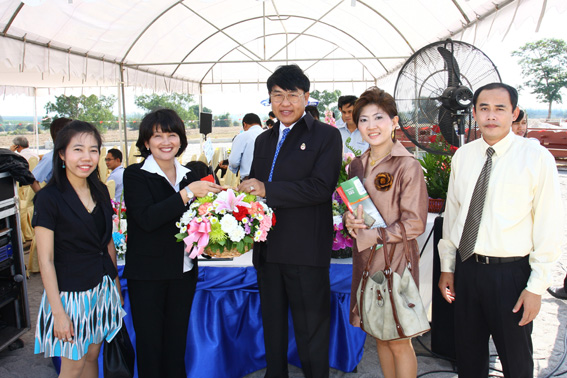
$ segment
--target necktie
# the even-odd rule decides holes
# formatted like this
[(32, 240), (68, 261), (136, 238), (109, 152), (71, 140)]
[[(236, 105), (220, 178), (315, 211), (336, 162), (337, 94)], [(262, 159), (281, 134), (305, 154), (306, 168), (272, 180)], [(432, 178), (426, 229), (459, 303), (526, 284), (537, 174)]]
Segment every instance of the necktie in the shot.
[(478, 234), (479, 227), (483, 212), (484, 205), (488, 183), (490, 178), (490, 174), (492, 165), (492, 156), (494, 152), (494, 148), (490, 147), (486, 150), (487, 157), (477, 181), (472, 195), (470, 205), (465, 222), (459, 246), (459, 252), (463, 262), (473, 255), (474, 249)]
[(281, 140), (278, 143), (273, 160), (270, 172), (268, 181), (271, 182), (272, 180), (273, 173), (275, 164), (282, 145), (288, 134), (290, 130), (287, 126), (283, 131)]

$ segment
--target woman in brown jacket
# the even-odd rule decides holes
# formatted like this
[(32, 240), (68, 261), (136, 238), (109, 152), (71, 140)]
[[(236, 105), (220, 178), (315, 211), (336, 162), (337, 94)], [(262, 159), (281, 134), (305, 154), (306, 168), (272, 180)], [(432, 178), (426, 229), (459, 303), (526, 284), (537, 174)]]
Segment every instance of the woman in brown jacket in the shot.
[[(354, 105), (353, 117), (364, 140), (371, 146), (366, 152), (352, 162), (349, 169), (349, 177), (359, 176), (366, 190), (388, 226), (385, 229), (387, 241), (395, 251), (392, 261), (392, 268), (401, 275), (406, 265), (399, 222), (403, 223), (407, 234), (413, 277), (417, 285), (419, 281), (419, 250), (416, 238), (424, 232), (427, 219), (428, 198), (422, 168), (418, 161), (395, 138), (395, 129), (399, 126), (396, 105), (392, 96), (379, 88), (373, 87), (364, 92)], [(351, 306), (350, 321), (353, 326), (360, 327), (360, 320), (356, 296), (362, 273), (368, 261), (371, 246), (383, 243), (377, 229), (367, 229), (360, 213), (356, 216), (349, 213), (345, 215), (345, 226), (355, 240), (353, 258), (353, 277), (351, 291)], [(417, 373), (417, 361), (410, 339), (387, 341), (376, 340), (379, 359), (385, 377), (415, 377)], [(375, 255), (370, 268), (370, 275), (385, 268), (383, 249), (379, 249)]]

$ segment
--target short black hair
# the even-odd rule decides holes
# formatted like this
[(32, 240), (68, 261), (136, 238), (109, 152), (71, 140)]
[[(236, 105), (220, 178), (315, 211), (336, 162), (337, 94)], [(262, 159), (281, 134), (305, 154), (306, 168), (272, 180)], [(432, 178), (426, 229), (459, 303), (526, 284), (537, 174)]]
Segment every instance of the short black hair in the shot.
[(307, 93), (310, 88), (310, 81), (298, 65), (293, 64), (291, 65), (285, 65), (279, 66), (269, 78), (268, 77), (267, 84), (268, 91), (270, 94), (274, 86), (278, 86), (282, 89), (288, 91), (299, 89)]
[(276, 118), (275, 113), (274, 115), (273, 111), (270, 111), (268, 115), (270, 116), (268, 117), (271, 117)]
[(305, 107), (305, 110), (306, 112), (311, 114), (315, 120), (320, 120), (320, 114), (317, 108), (317, 106), (313, 105), (309, 105)]
[(53, 143), (55, 143), (56, 137), (60, 130), (61, 130), (68, 124), (73, 121), (73, 120), (69, 118), (62, 117), (53, 120), (50, 125), (50, 134), (52, 138)]
[(473, 105), (476, 110), (477, 101), (479, 96), (482, 91), (487, 90), (502, 89), (506, 90), (509, 94), (513, 112), (516, 108), (518, 103), (518, 94), (517, 90), (513, 87), (509, 85), (499, 82), (495, 82), (493, 83), (487, 84), (481, 87), (476, 90), (473, 96)]
[(357, 97), (353, 95), (347, 95), (345, 96), (340, 96), (338, 99), (338, 107), (340, 110), (343, 106), (347, 105), (351, 105), (354, 106), (355, 103), (357, 99)]
[(142, 157), (146, 158), (151, 154), (150, 150), (146, 148), (145, 143), (149, 141), (156, 129), (159, 129), (163, 132), (171, 132), (179, 135), (181, 144), (176, 156), (180, 156), (185, 150), (187, 146), (187, 138), (184, 123), (176, 112), (171, 109), (162, 108), (153, 111), (145, 115), (140, 124), (139, 135), (136, 145), (140, 151)]
[(112, 158), (120, 160), (121, 163), (123, 159), (123, 155), (121, 151), (115, 148), (111, 148), (113, 149), (108, 150), (108, 154), (109, 153), (114, 157)]
[(261, 120), (259, 116), (253, 113), (248, 113), (243, 117), (242, 122), (244, 126), (244, 123), (251, 125), (256, 125), (256, 124), (260, 125), (262, 124)]
[(270, 126), (270, 127), (274, 125), (276, 123), (273, 120), (269, 119), (267, 119), (265, 123), (267, 125), (265, 126)]

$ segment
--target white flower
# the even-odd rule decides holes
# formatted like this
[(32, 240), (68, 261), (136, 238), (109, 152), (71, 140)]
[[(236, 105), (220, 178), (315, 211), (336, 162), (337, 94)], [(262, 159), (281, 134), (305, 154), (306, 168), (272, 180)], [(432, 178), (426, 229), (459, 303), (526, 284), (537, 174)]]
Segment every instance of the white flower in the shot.
[(180, 223), (185, 225), (190, 223), (193, 218), (195, 217), (196, 213), (195, 211), (189, 210), (188, 209), (182, 216), (180, 220)]
[(234, 228), (238, 227), (238, 223), (236, 219), (230, 214), (225, 214), (227, 215), (224, 215), (220, 222), (221, 226), (221, 228), (225, 233), (230, 234), (230, 232), (232, 232)]
[(244, 238), (245, 234), (243, 227), (238, 226), (232, 229), (232, 231), (228, 232), (227, 232), (230, 239), (234, 242), (238, 242), (242, 240)]
[(342, 216), (338, 215), (334, 215), (336, 216), (333, 216), (333, 224), (338, 226), (339, 225), (343, 223)]
[(261, 221), (264, 219), (264, 215), (260, 214), (257, 214), (256, 216), (256, 220), (257, 218), (260, 222)]
[(215, 224), (219, 222), (217, 218), (215, 217), (210, 217), (209, 220), (211, 224)]
[(249, 221), (247, 217), (245, 217), (240, 221), (244, 224), (250, 223), (249, 222)]
[(187, 226), (184, 226), (180, 228), (180, 233), (184, 233), (187, 232)]

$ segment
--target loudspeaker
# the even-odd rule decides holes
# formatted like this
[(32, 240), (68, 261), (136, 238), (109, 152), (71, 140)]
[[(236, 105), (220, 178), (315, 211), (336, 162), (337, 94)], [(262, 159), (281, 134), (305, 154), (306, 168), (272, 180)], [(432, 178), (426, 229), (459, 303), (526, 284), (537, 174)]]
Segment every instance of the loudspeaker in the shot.
[(199, 125), (200, 129), (200, 133), (206, 135), (211, 133), (212, 131), (212, 114), (210, 113), (205, 113), (201, 112), (200, 115), (200, 121)]
[(454, 327), (454, 305), (447, 302), (442, 296), (438, 286), (439, 279), (441, 274), (439, 253), (437, 245), (442, 237), (443, 217), (439, 215), (434, 222), (434, 249), (432, 299), (431, 345), (431, 350), (435, 353), (448, 358), (456, 359)]

